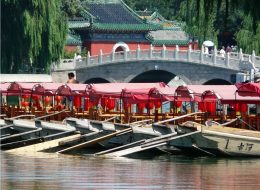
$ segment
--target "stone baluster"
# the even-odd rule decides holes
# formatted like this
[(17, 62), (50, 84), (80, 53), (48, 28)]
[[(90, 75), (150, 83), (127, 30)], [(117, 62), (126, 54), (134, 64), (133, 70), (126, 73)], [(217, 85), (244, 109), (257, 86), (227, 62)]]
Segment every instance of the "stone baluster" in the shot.
[(124, 48), (124, 58), (125, 62), (127, 59), (127, 55), (128, 51), (127, 52), (126, 48)]
[(175, 55), (175, 59), (178, 59), (179, 46), (177, 45), (176, 44)]
[(86, 65), (88, 65), (90, 64), (90, 52), (89, 51), (87, 52)]
[(216, 64), (217, 53), (217, 49), (215, 45), (214, 47), (213, 54), (213, 64)]
[(113, 63), (115, 60), (115, 53), (112, 49), (111, 60)]
[(102, 49), (100, 49), (99, 60), (99, 64), (102, 64), (103, 60), (102, 61), (103, 56)]
[(251, 59), (252, 63), (255, 63), (255, 50), (253, 50), (252, 53)]
[(230, 52), (227, 52), (226, 55), (225, 62), (227, 67), (229, 67), (229, 63), (230, 59), (229, 61), (230, 57)]
[(201, 46), (200, 57), (200, 63), (203, 63), (204, 61), (204, 50), (203, 46)]
[(166, 55), (166, 47), (167, 46), (163, 45), (161, 53), (163, 59), (165, 59)]
[(239, 53), (239, 60), (242, 61), (244, 60), (243, 51), (242, 53), (242, 48), (240, 48)]
[(190, 44), (189, 44), (187, 52), (187, 61), (189, 62), (191, 59), (191, 55), (192, 49)]
[(149, 58), (152, 59), (153, 55), (153, 47), (151, 43), (149, 53)]
[(140, 58), (140, 45), (138, 44), (136, 52), (136, 59), (139, 60)]

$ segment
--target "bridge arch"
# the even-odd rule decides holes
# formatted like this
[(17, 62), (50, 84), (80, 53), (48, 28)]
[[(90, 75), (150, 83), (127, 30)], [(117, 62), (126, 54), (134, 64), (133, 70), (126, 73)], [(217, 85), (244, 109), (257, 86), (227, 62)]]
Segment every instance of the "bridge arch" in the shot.
[(85, 84), (98, 83), (109, 83), (111, 82), (107, 80), (102, 78), (91, 78), (89, 79), (84, 82)]
[(228, 81), (223, 79), (217, 78), (218, 79), (213, 79), (209, 80), (202, 84), (205, 85), (229, 85), (233, 84)]
[(179, 83), (183, 84), (184, 83), (189, 83), (187, 79), (186, 81), (186, 77), (183, 81), (182, 77), (176, 75), (168, 71), (162, 70), (150, 70), (141, 73), (135, 76), (131, 79), (130, 78), (129, 82), (134, 83), (147, 83), (160, 82), (164, 82), (165, 84), (169, 84), (174, 85)]
[(97, 64), (90, 67), (80, 68), (76, 70), (78, 80), (83, 82), (92, 79), (91, 83), (96, 78), (101, 78), (107, 80), (102, 82), (163, 82), (168, 83), (175, 78), (173, 77), (179, 76), (187, 85), (194, 84), (231, 84), (232, 77), (237, 71), (229, 69), (221, 68), (217, 68), (210, 65), (204, 65), (196, 64), (188, 62), (181, 61), (161, 60), (150, 60), (128, 61), (122, 60), (119, 62), (108, 64)]
[(119, 42), (115, 44), (112, 49), (112, 52), (123, 51), (129, 51), (130, 50), (128, 45), (126, 43), (122, 42)]

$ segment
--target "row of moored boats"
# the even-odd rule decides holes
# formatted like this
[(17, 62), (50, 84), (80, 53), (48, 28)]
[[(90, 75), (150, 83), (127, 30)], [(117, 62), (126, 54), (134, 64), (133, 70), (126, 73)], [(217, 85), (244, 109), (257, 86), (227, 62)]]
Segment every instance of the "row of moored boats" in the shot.
[(260, 99), (260, 85), (256, 83), (242, 83), (234, 85), (193, 85), (174, 87), (169, 87), (163, 83), (129, 83), (85, 84), (33, 83), (1, 83), (1, 102), (0, 135), (1, 149), (8, 152), (44, 151), (62, 153), (87, 153), (90, 149), (95, 151), (95, 156), (131, 156), (143, 152), (154, 154), (156, 150), (163, 153), (217, 156), (227, 156), (260, 157), (260, 118), (258, 118)]

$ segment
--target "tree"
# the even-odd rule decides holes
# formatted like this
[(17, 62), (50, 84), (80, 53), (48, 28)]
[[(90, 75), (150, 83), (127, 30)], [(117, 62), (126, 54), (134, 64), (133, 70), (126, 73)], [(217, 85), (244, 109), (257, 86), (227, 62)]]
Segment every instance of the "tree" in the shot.
[(47, 71), (53, 61), (59, 60), (63, 50), (67, 32), (67, 18), (61, 10), (61, 0), (29, 0), (25, 1), (17, 0), (3, 0), (1, 3), (1, 23), (2, 27), (1, 38), (1, 73), (17, 73), (22, 64), (31, 63), (33, 67), (43, 68)]
[(63, 0), (62, 3), (61, 9), (66, 13), (69, 18), (76, 17), (74, 16), (79, 16), (79, 13), (83, 10), (82, 6), (82, 2), (84, 2), (84, 0)]

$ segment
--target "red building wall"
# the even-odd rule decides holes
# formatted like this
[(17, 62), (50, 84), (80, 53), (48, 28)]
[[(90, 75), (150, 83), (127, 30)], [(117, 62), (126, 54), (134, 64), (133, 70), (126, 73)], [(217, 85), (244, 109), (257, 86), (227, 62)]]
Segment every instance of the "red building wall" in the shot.
[(65, 47), (65, 51), (69, 52), (73, 52), (76, 51), (77, 47), (78, 46), (72, 45), (66, 45)]
[[(91, 43), (86, 43), (85, 46), (88, 51), (90, 51), (90, 55), (92, 56), (101, 54), (100, 53), (100, 49), (102, 49), (102, 53), (105, 54), (111, 53), (113, 48), (113, 46), (118, 42), (93, 42)], [(141, 50), (147, 49), (150, 49), (150, 43), (141, 43), (129, 42), (131, 43), (126, 43), (128, 46), (130, 50), (136, 50), (139, 44)], [(179, 49), (182, 50), (186, 50), (188, 49), (188, 45), (183, 45), (185, 46), (179, 46)], [(169, 50), (175, 50), (176, 48), (175, 44), (174, 46), (167, 46), (165, 47)], [(163, 49), (162, 48), (162, 46), (154, 46), (154, 49), (159, 50)], [(196, 42), (193, 46), (193, 49), (198, 49), (198, 46)]]

